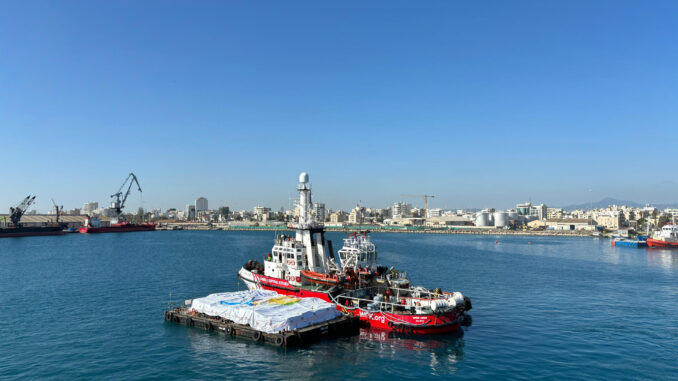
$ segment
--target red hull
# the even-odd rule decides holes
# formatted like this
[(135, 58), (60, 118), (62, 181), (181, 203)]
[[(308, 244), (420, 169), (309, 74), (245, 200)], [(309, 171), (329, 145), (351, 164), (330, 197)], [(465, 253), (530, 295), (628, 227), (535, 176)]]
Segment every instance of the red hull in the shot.
[(84, 234), (91, 233), (116, 233), (125, 232), (148, 231), (155, 231), (155, 224), (122, 224), (120, 225), (114, 225), (107, 227), (87, 227), (83, 226), (78, 229), (79, 232)]
[[(437, 315), (418, 315), (387, 313), (378, 311), (373, 312), (337, 305), (337, 309), (346, 314), (351, 314), (358, 317), (364, 325), (373, 328), (410, 334), (433, 334), (450, 333), (459, 330), (463, 318), (454, 311)], [(301, 297), (315, 297), (334, 304), (328, 293), (303, 289), (292, 285), (288, 281), (251, 273), (255, 284), (262, 289), (274, 291), (280, 294)], [(246, 283), (251, 281), (241, 277)]]
[(665, 241), (648, 238), (647, 241), (647, 245), (650, 247), (671, 248), (678, 248), (678, 242), (667, 242)]

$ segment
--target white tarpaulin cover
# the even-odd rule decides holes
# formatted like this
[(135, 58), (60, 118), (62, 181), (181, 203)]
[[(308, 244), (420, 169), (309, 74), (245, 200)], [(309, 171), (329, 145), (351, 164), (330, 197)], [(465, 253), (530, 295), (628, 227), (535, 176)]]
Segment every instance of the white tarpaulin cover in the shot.
[(265, 290), (250, 290), (237, 292), (212, 294), (202, 298), (193, 299), (191, 308), (197, 312), (212, 316), (218, 316), (243, 325), (248, 324), (254, 329), (269, 333), (275, 333), (285, 330), (293, 330), (335, 319), (341, 315), (334, 304), (315, 298), (303, 298), (281, 295), (273, 291)]

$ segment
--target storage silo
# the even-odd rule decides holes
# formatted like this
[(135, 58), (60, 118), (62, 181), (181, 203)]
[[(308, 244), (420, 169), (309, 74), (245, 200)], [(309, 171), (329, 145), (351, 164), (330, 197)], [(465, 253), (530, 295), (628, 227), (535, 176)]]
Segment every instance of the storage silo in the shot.
[(500, 228), (508, 226), (508, 220), (509, 214), (506, 212), (495, 212), (494, 215), (494, 226)]
[(490, 225), (489, 220), (489, 213), (485, 212), (479, 212), (476, 216), (475, 225), (478, 226), (488, 226)]

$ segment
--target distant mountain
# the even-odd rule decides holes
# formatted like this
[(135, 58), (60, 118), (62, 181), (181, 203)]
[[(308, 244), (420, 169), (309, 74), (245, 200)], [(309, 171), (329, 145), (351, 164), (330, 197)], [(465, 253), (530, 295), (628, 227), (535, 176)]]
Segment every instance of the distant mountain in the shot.
[[(583, 209), (587, 209), (594, 208), (594, 209), (605, 208), (611, 205), (624, 205), (632, 207), (641, 208), (646, 205), (632, 201), (626, 200), (621, 200), (609, 197), (606, 197), (601, 200), (591, 203), (586, 203), (574, 205), (563, 206), (562, 209), (567, 210)], [(668, 204), (656, 204), (650, 203), (650, 205), (655, 207), (659, 209), (674, 208), (678, 208), (678, 203)]]

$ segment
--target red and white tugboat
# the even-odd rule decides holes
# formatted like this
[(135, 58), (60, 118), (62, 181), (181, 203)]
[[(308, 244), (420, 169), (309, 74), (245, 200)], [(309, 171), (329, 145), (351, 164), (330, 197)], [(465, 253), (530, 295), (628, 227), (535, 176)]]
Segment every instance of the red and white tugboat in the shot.
[(675, 224), (675, 218), (674, 223), (670, 223), (665, 225), (659, 230), (655, 231), (652, 237), (647, 239), (647, 244), (649, 247), (670, 248), (678, 248), (678, 225)]
[(434, 291), (419, 287), (412, 287), (405, 273), (381, 266), (376, 266), (377, 250), (366, 233), (355, 233), (344, 239), (344, 245), (338, 253), (341, 265), (335, 261), (331, 240), (326, 242), (323, 223), (312, 220), (311, 210), (312, 206), (310, 185), (307, 173), (301, 173), (298, 184), (300, 213), (298, 222), (289, 226), (296, 229), (296, 236), (277, 235), (273, 248), (263, 262), (250, 261), (239, 270), (238, 275), (250, 289), (268, 289), (282, 294), (303, 297), (315, 297), (335, 303), (339, 310), (359, 317), (365, 325), (376, 328), (414, 334), (443, 333), (457, 331), (465, 318), (465, 312), (471, 309), (471, 300), (458, 292), (446, 293), (438, 289)]

